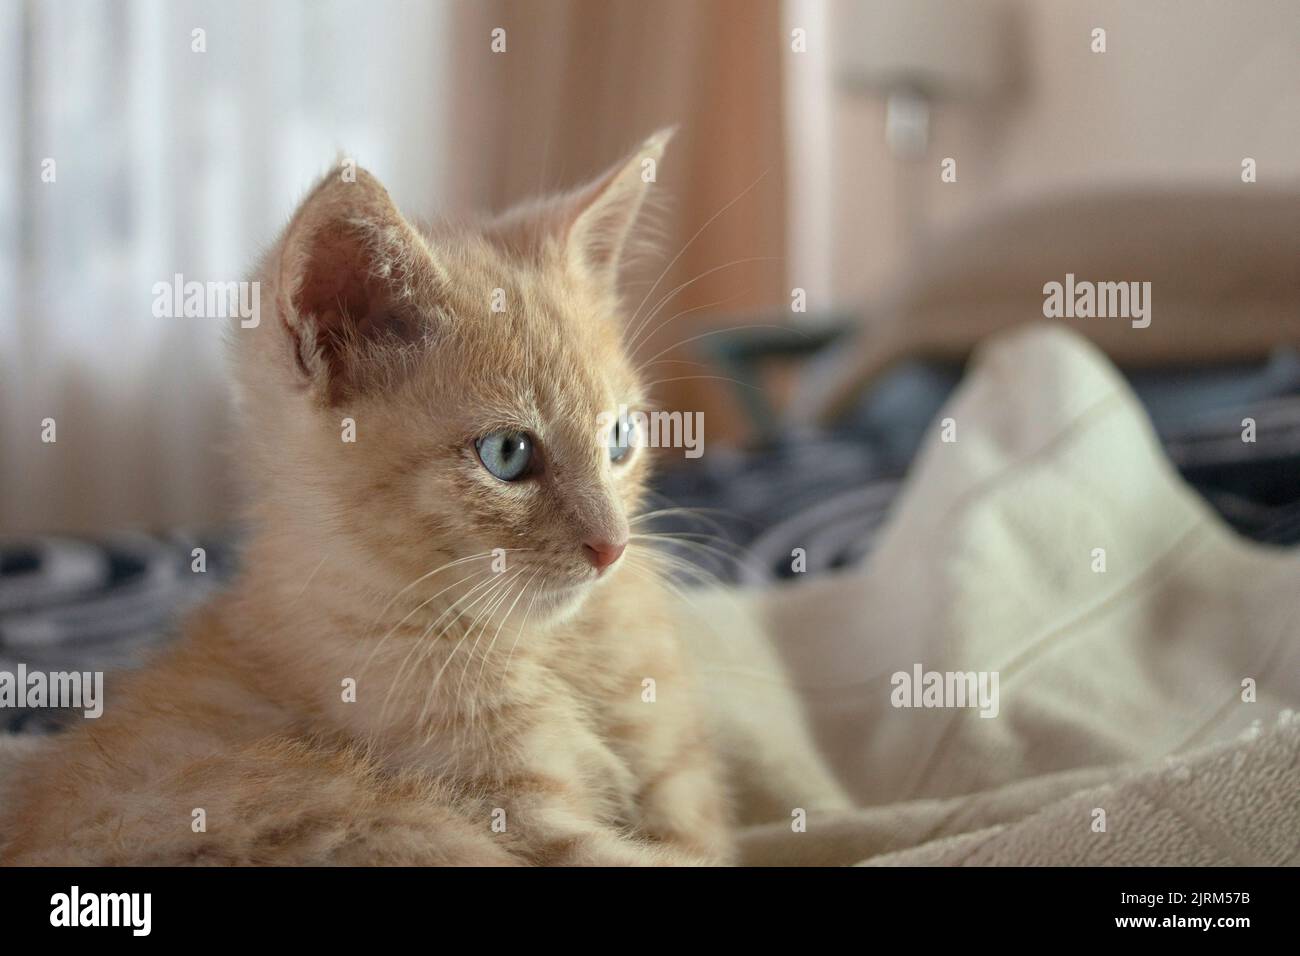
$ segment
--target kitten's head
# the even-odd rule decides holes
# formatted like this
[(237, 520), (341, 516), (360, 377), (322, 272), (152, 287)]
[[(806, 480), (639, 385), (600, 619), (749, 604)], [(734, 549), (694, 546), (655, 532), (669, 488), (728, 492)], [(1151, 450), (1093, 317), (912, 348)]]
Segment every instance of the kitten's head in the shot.
[(648, 455), (624, 434), (618, 409), (638, 410), (646, 398), (624, 345), (616, 272), (648, 190), (644, 160), (660, 158), (669, 135), (661, 132), (595, 182), (569, 194), (533, 202), (481, 223), (436, 225), (422, 232), (404, 220), (377, 179), (360, 169), (332, 172), (304, 201), (262, 269), (262, 302), (274, 304), (257, 327), (235, 330), (245, 436), (262, 522), (273, 522), (284, 541), (356, 569), (358, 579), (388, 590), (450, 561), (485, 570), (493, 557), (551, 607), (572, 606), (594, 583), (615, 571), (629, 539), (629, 517), (643, 497)]

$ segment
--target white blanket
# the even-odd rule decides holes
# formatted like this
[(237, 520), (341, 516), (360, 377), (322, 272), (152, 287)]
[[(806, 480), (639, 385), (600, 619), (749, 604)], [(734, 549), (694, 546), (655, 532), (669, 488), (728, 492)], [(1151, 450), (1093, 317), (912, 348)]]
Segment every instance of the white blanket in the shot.
[[(731, 761), (747, 863), (786, 864), (1283, 864), (1300, 862), (1300, 691), (1300, 552), (1260, 548), (1238, 538), (1185, 486), (1164, 459), (1141, 410), (1123, 382), (1092, 347), (1054, 326), (1014, 332), (987, 347), (931, 434), (875, 552), (861, 570), (768, 592), (697, 592), (685, 612), (721, 745)], [(890, 675), (919, 665), (926, 671), (998, 672), (998, 715), (986, 718), (975, 708), (895, 708)], [(18, 742), (0, 744), (0, 791), (6, 780), (4, 763)], [(951, 419), (956, 441), (943, 442), (942, 419)]]
[[(1234, 535), (1166, 462), (1138, 401), (1100, 353), (1059, 326), (1043, 324), (1011, 333), (988, 344), (931, 432), (878, 546), (862, 569), (768, 592), (713, 595), (697, 602), (693, 636), (739, 792), (746, 856), (750, 863), (1279, 864), (1300, 862), (1300, 721), (1291, 710), (1300, 704), (1300, 553), (1256, 546)], [(998, 715), (981, 718), (979, 708), (894, 707), (892, 674), (922, 670), (998, 674)], [(804, 731), (800, 709), (808, 714), (815, 746)]]

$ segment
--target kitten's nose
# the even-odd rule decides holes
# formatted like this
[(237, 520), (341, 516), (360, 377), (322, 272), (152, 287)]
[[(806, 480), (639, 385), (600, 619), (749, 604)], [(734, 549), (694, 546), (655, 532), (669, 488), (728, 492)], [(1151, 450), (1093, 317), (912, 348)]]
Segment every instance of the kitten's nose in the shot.
[(615, 563), (625, 550), (627, 542), (625, 541), (614, 543), (597, 539), (589, 539), (583, 543), (583, 552), (586, 557), (599, 573), (603, 573), (608, 567)]

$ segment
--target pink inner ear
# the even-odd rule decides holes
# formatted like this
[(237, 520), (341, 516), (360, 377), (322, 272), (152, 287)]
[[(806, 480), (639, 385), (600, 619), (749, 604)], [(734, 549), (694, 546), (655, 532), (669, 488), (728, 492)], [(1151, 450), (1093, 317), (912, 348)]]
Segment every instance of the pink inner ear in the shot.
[[(333, 223), (320, 228), (309, 241), (307, 261), (291, 305), (301, 321), (316, 330), (308, 340), (326, 369), (325, 392), (331, 402), (341, 401), (348, 393), (366, 388), (373, 356), (365, 344), (412, 343), (418, 341), (422, 326), (417, 306), (401, 300), (393, 291), (403, 283), (402, 269), (388, 262), (383, 269), (374, 269), (376, 252), (366, 243), (364, 234), (349, 223)], [(295, 332), (298, 343), (298, 359), (301, 370), (310, 376), (316, 364), (303, 352), (304, 338)]]
[(362, 242), (345, 228), (330, 226), (322, 230), (314, 239), (301, 285), (294, 302), (298, 314), (314, 321), (323, 337), (333, 339), (346, 337), (351, 330), (361, 337), (368, 335), (374, 293), (370, 277), (370, 262)]
[(300, 288), (293, 303), (298, 314), (317, 325), (321, 345), (337, 355), (351, 342), (365, 340), (378, 341), (391, 336), (405, 342), (414, 341), (419, 332), (419, 322), (409, 309), (403, 309), (390, 292), (393, 284), (401, 282), (400, 269), (392, 268), (393, 274), (385, 278), (375, 276), (373, 255), (359, 235), (346, 225), (331, 225), (321, 230), (314, 238)]

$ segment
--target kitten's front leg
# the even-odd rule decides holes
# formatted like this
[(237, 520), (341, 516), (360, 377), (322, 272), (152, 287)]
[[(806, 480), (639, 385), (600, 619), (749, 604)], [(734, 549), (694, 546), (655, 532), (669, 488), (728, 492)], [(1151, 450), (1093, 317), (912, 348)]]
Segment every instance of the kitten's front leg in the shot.
[(709, 857), (693, 854), (673, 845), (652, 843), (630, 839), (613, 830), (594, 827), (559, 831), (539, 847), (540, 853), (532, 855), (531, 861), (541, 865), (635, 867), (681, 866), (701, 866), (716, 865), (717, 861)]
[(605, 735), (634, 775), (635, 828), (650, 839), (722, 866), (735, 860), (730, 808), (720, 764), (704, 727), (694, 709), (692, 688), (683, 681), (679, 682), (672, 666), (651, 661), (638, 672), (664, 674), (660, 686), (667, 694), (652, 705), (639, 697), (608, 702)]
[(510, 799), (511, 815), (518, 828), (510, 842), (510, 852), (531, 864), (545, 866), (699, 866), (717, 863), (711, 857), (693, 852), (687, 847), (632, 837), (616, 828), (593, 820), (588, 812), (559, 794), (525, 796), (517, 793)]
[(676, 760), (668, 763), (654, 776), (647, 780), (641, 794), (642, 815), (641, 828), (651, 838), (689, 854), (701, 856), (715, 865), (727, 865), (734, 862), (735, 852), (727, 800), (711, 751), (702, 747), (684, 749)]
[[(466, 781), (465, 789), (494, 795), (485, 799), (484, 813), (497, 816), (503, 825), (499, 833), (509, 852), (529, 864), (545, 866), (697, 866), (714, 864), (718, 860), (688, 844), (659, 840), (642, 828), (632, 833), (619, 821), (633, 822), (638, 816), (639, 777), (586, 724), (554, 715), (549, 723), (540, 724), (520, 736), (521, 744), (513, 760), (498, 752), (491, 765), (479, 768), (481, 774)], [(564, 749), (553, 746), (555, 739), (566, 741)]]

